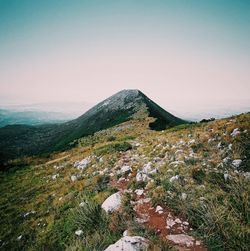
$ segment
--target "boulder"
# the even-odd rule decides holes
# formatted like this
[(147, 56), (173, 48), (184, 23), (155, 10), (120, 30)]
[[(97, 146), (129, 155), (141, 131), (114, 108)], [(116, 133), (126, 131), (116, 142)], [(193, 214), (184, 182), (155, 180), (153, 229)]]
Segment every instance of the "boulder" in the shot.
[(113, 194), (106, 199), (103, 203), (101, 207), (106, 211), (106, 212), (111, 213), (119, 209), (121, 205), (121, 196), (120, 192), (116, 192), (118, 193)]
[(148, 248), (149, 244), (148, 245), (148, 240), (142, 237), (138, 236), (124, 236), (114, 244), (111, 245), (103, 251), (138, 251), (145, 250)]
[(76, 169), (81, 169), (81, 170), (86, 168), (87, 166), (90, 162), (90, 157), (88, 157), (80, 161), (77, 161), (74, 163), (74, 167), (78, 168)]

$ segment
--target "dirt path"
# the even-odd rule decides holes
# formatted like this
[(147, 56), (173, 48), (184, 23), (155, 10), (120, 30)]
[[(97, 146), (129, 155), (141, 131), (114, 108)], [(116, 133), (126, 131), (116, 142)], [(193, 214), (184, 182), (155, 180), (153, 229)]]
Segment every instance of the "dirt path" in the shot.
[[(147, 191), (141, 189), (133, 192), (134, 201), (132, 203), (134, 209), (136, 213), (136, 220), (140, 223), (149, 228), (159, 233), (159, 236), (164, 240), (166, 240), (174, 246), (177, 250), (182, 251), (207, 251), (207, 249), (201, 242), (190, 235), (192, 229), (187, 221), (173, 214), (168, 208), (159, 206), (155, 208), (150, 204), (150, 199), (147, 195)], [(124, 192), (125, 189), (127, 189), (128, 180), (123, 180), (119, 181), (113, 180), (111, 183), (112, 186), (117, 188), (119, 191)]]
[(71, 156), (69, 153), (68, 155), (55, 159), (52, 160), (45, 163), (45, 165), (49, 165), (60, 161), (65, 159)]

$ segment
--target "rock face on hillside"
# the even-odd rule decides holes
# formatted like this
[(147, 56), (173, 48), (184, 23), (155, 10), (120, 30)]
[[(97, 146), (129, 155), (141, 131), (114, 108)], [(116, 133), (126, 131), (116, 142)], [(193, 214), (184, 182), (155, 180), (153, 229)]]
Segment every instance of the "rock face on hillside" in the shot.
[(27, 155), (31, 155), (44, 153), (48, 153), (52, 151), (63, 150), (70, 146), (70, 142), (82, 137), (93, 134), (98, 131), (106, 129), (132, 119), (147, 117), (151, 117), (156, 118), (154, 122), (150, 123), (150, 128), (156, 130), (160, 130), (183, 123), (184, 121), (167, 112), (138, 90), (123, 90), (106, 99), (95, 106), (77, 119), (61, 124), (34, 126), (18, 125), (5, 127), (0, 129), (0, 163), (12, 158)]

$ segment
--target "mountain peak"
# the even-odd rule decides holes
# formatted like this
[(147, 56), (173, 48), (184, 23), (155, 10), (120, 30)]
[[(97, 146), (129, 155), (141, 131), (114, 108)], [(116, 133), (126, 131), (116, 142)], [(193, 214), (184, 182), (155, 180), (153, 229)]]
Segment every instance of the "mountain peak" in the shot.
[[(162, 108), (150, 99), (139, 90), (135, 89), (127, 89), (119, 92), (99, 103), (78, 118), (61, 124), (47, 125), (29, 127), (21, 126), (12, 130), (11, 127), (0, 129), (0, 149), (4, 149), (4, 153), (0, 151), (0, 155), (7, 157), (9, 152), (11, 152), (13, 157), (25, 155), (45, 153), (57, 150), (62, 150), (70, 146), (70, 142), (85, 136), (91, 135), (98, 131), (109, 128), (127, 121), (140, 118), (145, 118), (150, 117), (154, 119), (149, 125), (150, 128), (156, 130), (163, 130), (169, 127), (184, 123), (184, 121), (167, 112)], [(8, 140), (6, 143), (6, 137)]]

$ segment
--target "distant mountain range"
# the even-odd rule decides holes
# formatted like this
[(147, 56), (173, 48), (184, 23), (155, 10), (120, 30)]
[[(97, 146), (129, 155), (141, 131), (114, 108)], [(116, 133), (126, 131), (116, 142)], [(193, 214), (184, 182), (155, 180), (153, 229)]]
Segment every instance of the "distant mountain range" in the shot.
[(129, 120), (139, 118), (151, 117), (155, 118), (155, 121), (149, 124), (150, 128), (156, 130), (161, 130), (184, 123), (185, 121), (174, 116), (166, 111), (138, 90), (123, 90), (101, 102), (76, 119), (60, 124), (41, 125), (37, 126), (23, 125), (11, 125), (0, 128), (0, 161), (3, 162), (10, 159), (26, 155), (31, 155), (51, 152), (65, 149), (70, 147), (70, 143), (76, 139), (92, 134), (100, 130), (106, 129)]

